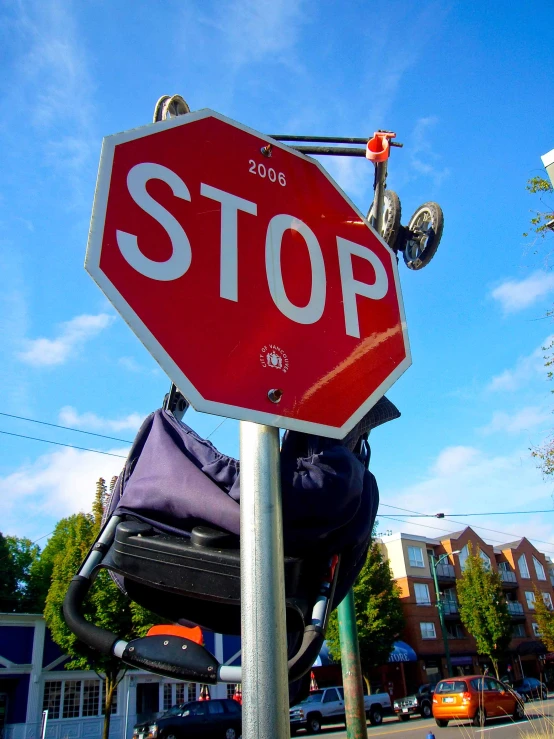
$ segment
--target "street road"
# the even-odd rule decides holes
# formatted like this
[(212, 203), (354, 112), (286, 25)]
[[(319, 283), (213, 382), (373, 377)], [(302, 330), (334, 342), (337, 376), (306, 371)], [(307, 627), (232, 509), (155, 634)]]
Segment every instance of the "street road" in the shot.
[[(425, 719), (413, 717), (407, 723), (402, 723), (395, 717), (387, 717), (381, 726), (372, 726), (368, 724), (368, 739), (391, 736), (391, 739), (425, 739), (429, 733), (433, 733), (437, 739), (467, 739), (471, 736), (475, 739), (488, 739), (489, 733), (492, 739), (532, 739), (538, 739), (538, 735), (544, 735), (545, 739), (553, 734), (554, 718), (554, 697), (544, 701), (536, 701), (526, 705), (526, 720), (519, 722), (514, 722), (512, 718), (489, 720), (483, 729), (473, 727), (470, 722), (451, 722), (447, 728), (439, 728), (433, 719)], [(326, 739), (346, 739), (346, 732), (344, 728), (330, 727), (323, 728), (320, 735)], [(309, 736), (303, 731), (298, 731), (298, 739)], [(496, 738), (491, 735), (495, 732), (501, 732)]]

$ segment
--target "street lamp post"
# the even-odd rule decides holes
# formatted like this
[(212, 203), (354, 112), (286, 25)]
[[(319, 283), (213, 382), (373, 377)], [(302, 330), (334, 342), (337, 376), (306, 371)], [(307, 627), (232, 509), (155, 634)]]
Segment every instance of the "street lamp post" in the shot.
[[(434, 582), (439, 618), (443, 639), (449, 677), (453, 677), (453, 673), (449, 647), (444, 615), (444, 605), (440, 595), (436, 569), (437, 570), (438, 565), (449, 556), (448, 552), (437, 559), (436, 561), (434, 553), (430, 555), (430, 564)], [(451, 553), (454, 554), (460, 553), (456, 551)]]

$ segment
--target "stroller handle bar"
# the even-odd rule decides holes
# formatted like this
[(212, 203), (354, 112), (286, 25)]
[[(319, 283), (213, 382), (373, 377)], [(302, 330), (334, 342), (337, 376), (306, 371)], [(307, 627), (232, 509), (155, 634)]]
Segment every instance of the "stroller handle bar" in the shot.
[[(184, 637), (172, 635), (152, 635), (126, 641), (113, 632), (95, 625), (86, 620), (83, 614), (83, 603), (94, 580), (103, 557), (108, 548), (121, 517), (113, 516), (108, 522), (83, 564), (78, 574), (72, 579), (63, 604), (63, 612), (67, 625), (84, 644), (107, 656), (115, 656), (130, 666), (146, 670), (163, 676), (210, 684), (221, 682), (241, 683), (241, 667), (236, 666), (220, 665), (213, 655), (204, 647)], [(289, 681), (298, 680), (311, 669), (322, 647), (336, 584), (339, 566), (338, 562), (331, 568), (332, 577), (322, 583), (319, 595), (313, 607), (311, 622), (305, 626), (301, 646), (288, 663)]]

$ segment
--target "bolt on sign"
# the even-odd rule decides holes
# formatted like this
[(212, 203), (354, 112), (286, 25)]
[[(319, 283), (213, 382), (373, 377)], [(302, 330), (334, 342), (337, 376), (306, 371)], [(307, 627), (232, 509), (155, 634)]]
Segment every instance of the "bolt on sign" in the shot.
[(197, 410), (340, 439), (370, 409), (411, 363), (395, 255), (317, 161), (211, 110), (202, 110), (104, 138), (85, 265), (90, 274), (151, 354)]

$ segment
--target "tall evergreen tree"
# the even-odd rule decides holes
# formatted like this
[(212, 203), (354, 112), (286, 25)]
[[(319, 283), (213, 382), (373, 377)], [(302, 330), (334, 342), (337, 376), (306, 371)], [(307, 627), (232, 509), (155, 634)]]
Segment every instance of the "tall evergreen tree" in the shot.
[[(103, 674), (105, 683), (105, 707), (103, 739), (108, 739), (110, 720), (116, 687), (125, 673), (125, 665), (115, 656), (106, 657), (84, 647), (66, 625), (62, 613), (62, 605), (68, 586), (100, 530), (102, 516), (106, 500), (106, 483), (102, 478), (97, 483), (92, 514), (79, 513), (60, 522), (54, 534), (48, 561), (52, 563), (52, 575), (44, 615), (54, 640), (71, 659), (67, 666), (68, 669), (90, 669)], [(156, 617), (147, 610), (129, 602), (114, 583), (106, 571), (102, 570), (96, 579), (84, 607), (84, 615), (88, 620), (117, 634), (125, 640), (144, 634), (152, 623), (158, 622)]]
[[(362, 672), (367, 673), (371, 667), (381, 665), (386, 663), (392, 650), (394, 642), (404, 626), (404, 619), (400, 598), (400, 591), (393, 578), (389, 563), (384, 558), (378, 543), (373, 542), (369, 550), (367, 559), (353, 587)], [(327, 634), (327, 642), (331, 656), (336, 660), (340, 660), (340, 647), (337, 612), (336, 609), (331, 616)]]
[(488, 656), (498, 677), (498, 662), (507, 650), (511, 638), (512, 622), (504, 596), (500, 577), (498, 573), (486, 567), (478, 549), (474, 552), (470, 542), (468, 546), (469, 553), (461, 579), (456, 584), (462, 622), (468, 631), (476, 640), (478, 653)]

